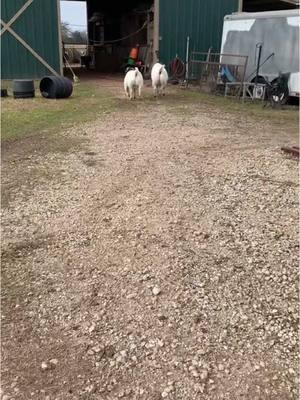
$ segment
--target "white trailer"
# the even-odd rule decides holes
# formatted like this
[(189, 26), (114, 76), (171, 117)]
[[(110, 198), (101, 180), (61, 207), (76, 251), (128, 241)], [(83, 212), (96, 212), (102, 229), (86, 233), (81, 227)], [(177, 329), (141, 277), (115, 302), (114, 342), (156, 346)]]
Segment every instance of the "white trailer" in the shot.
[(280, 73), (288, 74), (288, 80), (289, 96), (293, 96), (300, 97), (299, 49), (299, 32), (300, 22), (299, 9), (294, 10), (251, 13), (236, 13), (225, 16), (224, 20), (221, 50), (221, 54), (236, 54), (248, 56), (248, 60), (245, 77), (246, 81), (251, 82), (255, 81), (259, 56), (259, 48), (261, 48), (259, 67), (259, 81), (261, 82), (265, 79), (270, 82), (274, 82), (278, 78)]

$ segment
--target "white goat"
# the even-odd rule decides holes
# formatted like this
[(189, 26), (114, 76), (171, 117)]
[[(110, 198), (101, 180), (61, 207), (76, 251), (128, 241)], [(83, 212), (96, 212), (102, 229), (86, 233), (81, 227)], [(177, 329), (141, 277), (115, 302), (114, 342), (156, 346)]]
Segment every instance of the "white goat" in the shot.
[(133, 69), (135, 70), (129, 70), (126, 74), (124, 80), (124, 89), (126, 94), (130, 99), (131, 100), (136, 98), (136, 92), (138, 89), (138, 94), (140, 98), (141, 94), (141, 92), (143, 85), (143, 77), (141, 73), (138, 69), (138, 68)]
[(168, 74), (165, 68), (165, 65), (159, 64), (161, 63), (157, 63), (153, 65), (151, 72), (152, 85), (154, 92), (154, 96), (160, 95), (159, 94), (161, 90), (162, 95), (164, 95), (165, 87), (167, 86), (168, 78)]

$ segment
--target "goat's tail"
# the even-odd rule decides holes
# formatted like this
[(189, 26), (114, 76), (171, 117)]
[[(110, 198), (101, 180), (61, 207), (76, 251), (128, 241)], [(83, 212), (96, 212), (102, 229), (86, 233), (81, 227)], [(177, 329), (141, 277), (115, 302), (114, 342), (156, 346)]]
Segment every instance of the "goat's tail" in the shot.
[(159, 70), (159, 75), (160, 75), (165, 67), (165, 65), (162, 65)]

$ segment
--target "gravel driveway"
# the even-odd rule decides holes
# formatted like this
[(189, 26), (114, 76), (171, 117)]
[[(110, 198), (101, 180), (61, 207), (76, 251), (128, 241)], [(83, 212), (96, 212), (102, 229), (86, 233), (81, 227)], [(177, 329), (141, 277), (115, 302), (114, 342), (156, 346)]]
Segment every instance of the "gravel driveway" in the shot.
[(101, 400), (125, 399), (157, 400), (163, 398), (174, 400), (218, 399), (281, 400), (298, 398), (298, 231), (298, 162), (281, 153), (280, 145), (297, 145), (297, 123), (273, 124), (272, 115), (264, 122), (243, 112), (235, 112), (185, 97), (179, 89), (171, 89), (165, 98), (153, 100), (148, 92), (146, 99), (130, 102), (125, 99), (116, 85), (107, 88), (119, 101), (119, 111), (100, 118), (96, 121), (69, 129), (60, 134), (71, 143), (69, 151), (34, 151), (37, 137), (4, 148), (2, 178), (6, 194), (2, 209), (2, 399), (66, 400), (70, 399)]

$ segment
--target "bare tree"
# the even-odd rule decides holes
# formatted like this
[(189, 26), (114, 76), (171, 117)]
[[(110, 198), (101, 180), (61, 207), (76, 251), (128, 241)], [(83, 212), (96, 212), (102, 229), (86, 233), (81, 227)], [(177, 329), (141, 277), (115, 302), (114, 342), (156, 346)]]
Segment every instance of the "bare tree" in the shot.
[(61, 30), (62, 38), (63, 42), (68, 43), (70, 43), (72, 40), (72, 31), (68, 23), (62, 21), (61, 24)]
[(87, 42), (87, 32), (85, 31), (81, 31), (77, 30), (73, 31), (72, 30), (67, 22), (61, 22), (62, 41), (67, 44), (86, 44)]

